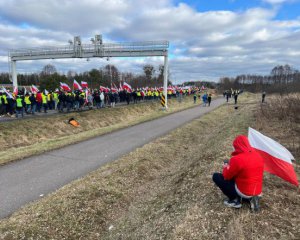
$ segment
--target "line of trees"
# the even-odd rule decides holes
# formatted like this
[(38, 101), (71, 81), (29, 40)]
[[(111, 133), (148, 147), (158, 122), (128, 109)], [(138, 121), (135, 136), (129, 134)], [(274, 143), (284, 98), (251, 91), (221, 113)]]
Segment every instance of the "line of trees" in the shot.
[[(155, 87), (162, 86), (164, 79), (164, 65), (159, 65), (157, 71), (153, 65), (149, 64), (143, 66), (143, 74), (137, 75), (130, 72), (120, 72), (116, 66), (108, 64), (103, 67), (98, 69), (94, 68), (89, 71), (86, 71), (82, 73), (78, 73), (73, 71), (68, 71), (67, 74), (62, 74), (58, 73), (54, 65), (49, 64), (45, 65), (40, 73), (24, 74), (18, 74), (17, 79), (18, 85), (22, 86), (37, 85), (42, 89), (53, 90), (59, 86), (59, 82), (64, 82), (70, 85), (72, 85), (74, 78), (79, 82), (84, 81), (88, 82), (89, 86), (94, 89), (99, 87), (101, 85), (107, 87), (111, 87), (111, 84), (115, 84), (118, 88), (121, 81), (124, 81), (128, 83), (134, 88), (145, 87), (143, 86)], [(0, 84), (10, 84), (9, 75), (8, 73), (0, 73)], [(168, 84), (171, 84), (170, 80)]]
[(271, 70), (270, 75), (239, 75), (234, 78), (225, 77), (221, 78), (219, 82), (219, 86), (221, 90), (225, 90), (233, 88), (234, 89), (244, 89), (253, 92), (265, 91), (272, 92), (282, 93), (293, 92), (300, 92), (300, 72), (296, 69), (287, 64), (285, 65), (279, 65), (275, 67)]

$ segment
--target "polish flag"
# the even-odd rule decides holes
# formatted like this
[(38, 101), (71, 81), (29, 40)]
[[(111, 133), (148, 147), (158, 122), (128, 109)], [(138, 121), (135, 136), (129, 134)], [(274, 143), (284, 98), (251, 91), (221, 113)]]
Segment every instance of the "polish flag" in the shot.
[(78, 82), (74, 79), (73, 86), (74, 90), (82, 90), (82, 88)]
[(31, 92), (35, 94), (40, 91), (39, 90), (35, 85), (32, 85), (31, 88)]
[(106, 87), (100, 86), (100, 88), (99, 88), (101, 92), (106, 92)]
[(9, 93), (5, 87), (2, 87), (2, 90), (7, 94), (8, 98), (9, 98), (13, 99), (14, 97), (10, 94), (12, 93)]
[(124, 82), (123, 87), (123, 89), (127, 90), (129, 92), (133, 91), (132, 90), (132, 88), (128, 83)]
[(65, 83), (60, 82), (60, 87), (65, 91), (71, 91), (71, 88)]
[(114, 83), (112, 83), (111, 88), (111, 90), (113, 93), (118, 92), (118, 89)]
[(84, 81), (81, 81), (81, 84), (82, 88), (88, 88), (88, 83)]
[(264, 170), (272, 174), (276, 175), (284, 180), (289, 182), (297, 186), (299, 185), (296, 174), (293, 167), (292, 162), (294, 159), (293, 155), (284, 147), (280, 144), (272, 139), (249, 127), (248, 137), (250, 145), (258, 151), (264, 160)]
[(16, 86), (15, 85), (13, 89), (13, 93), (16, 97), (18, 94), (18, 87)]
[(121, 82), (119, 84), (119, 90), (122, 91), (123, 91), (123, 88)]
[(119, 90), (117, 88), (111, 88), (111, 92), (115, 93)]

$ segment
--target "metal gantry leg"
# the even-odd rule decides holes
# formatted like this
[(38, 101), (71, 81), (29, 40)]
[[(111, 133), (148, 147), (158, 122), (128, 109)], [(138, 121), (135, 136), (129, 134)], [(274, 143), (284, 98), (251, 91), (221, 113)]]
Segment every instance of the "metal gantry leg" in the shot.
[(11, 70), (13, 85), (14, 87), (18, 87), (17, 78), (16, 65), (16, 61), (11, 61)]
[(168, 108), (167, 101), (168, 103), (167, 97), (168, 77), (168, 53), (166, 53), (166, 55), (164, 57), (164, 89), (165, 103), (165, 107), (166, 109)]

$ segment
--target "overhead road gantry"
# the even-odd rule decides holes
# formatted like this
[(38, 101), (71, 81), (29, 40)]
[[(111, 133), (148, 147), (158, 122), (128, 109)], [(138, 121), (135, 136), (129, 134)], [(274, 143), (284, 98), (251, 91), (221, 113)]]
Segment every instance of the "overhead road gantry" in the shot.
[[(149, 41), (135, 42), (113, 43), (103, 43), (101, 35), (97, 35), (91, 39), (92, 44), (82, 44), (80, 36), (76, 36), (73, 41), (69, 40), (69, 45), (63, 46), (21, 49), (10, 50), (8, 54), (11, 68), (11, 75), (13, 83), (13, 86), (18, 87), (17, 79), (16, 62), (19, 61), (31, 60), (52, 59), (81, 58), (100, 58), (123, 57), (139, 57), (160, 56), (164, 56), (164, 95), (167, 96), (168, 63), (168, 53), (169, 41)], [(167, 106), (167, 97), (166, 99), (166, 108)]]

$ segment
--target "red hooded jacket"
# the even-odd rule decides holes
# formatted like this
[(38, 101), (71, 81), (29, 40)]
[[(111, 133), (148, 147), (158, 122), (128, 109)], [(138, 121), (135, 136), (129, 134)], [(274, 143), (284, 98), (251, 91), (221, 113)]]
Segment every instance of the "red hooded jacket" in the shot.
[(235, 151), (233, 153), (228, 165), (225, 165), (223, 169), (223, 175), (225, 180), (234, 180), (239, 191), (245, 195), (249, 196), (253, 196), (258, 195), (262, 192), (263, 174), (264, 166), (264, 161), (260, 155), (250, 145), (247, 137), (242, 135), (237, 136), (233, 143)]

